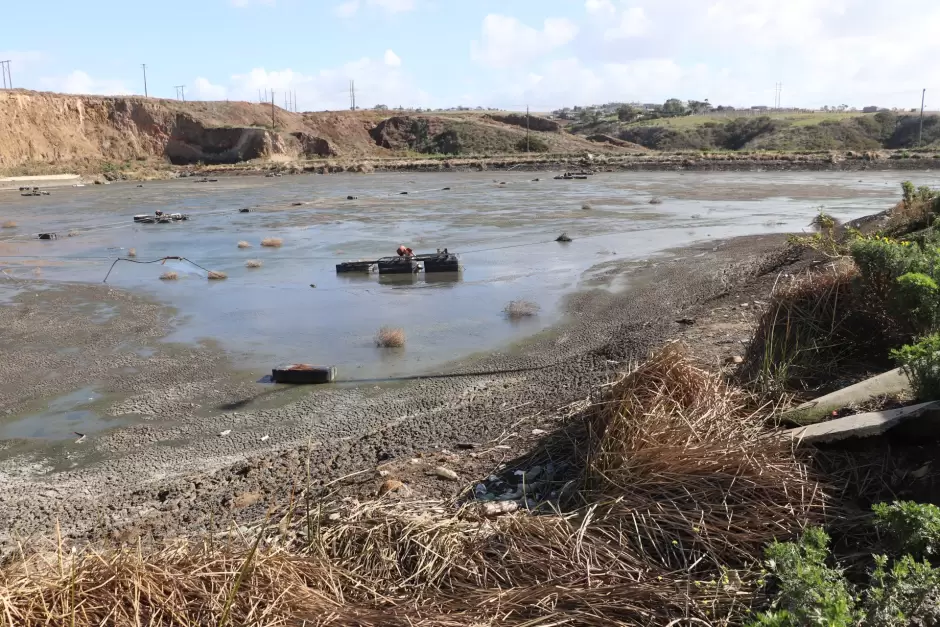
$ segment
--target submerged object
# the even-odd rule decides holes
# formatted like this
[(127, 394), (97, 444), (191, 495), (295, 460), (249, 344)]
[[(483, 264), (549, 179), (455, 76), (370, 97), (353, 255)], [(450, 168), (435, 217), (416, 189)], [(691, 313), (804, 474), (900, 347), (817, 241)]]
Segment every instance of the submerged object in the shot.
[(302, 384), (323, 384), (335, 381), (336, 371), (335, 366), (324, 366), (304, 364), (291, 364), (278, 367), (272, 369), (272, 379), (277, 383)]

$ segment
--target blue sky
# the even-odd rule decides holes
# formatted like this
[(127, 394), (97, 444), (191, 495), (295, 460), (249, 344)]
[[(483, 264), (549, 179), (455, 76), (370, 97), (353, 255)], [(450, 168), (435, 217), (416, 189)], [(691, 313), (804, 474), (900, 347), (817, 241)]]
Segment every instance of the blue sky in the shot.
[(348, 108), (348, 80), (356, 80), (359, 105), (446, 107), (458, 105), (544, 110), (566, 105), (619, 101), (660, 102), (670, 96), (736, 105), (773, 104), (775, 83), (783, 82), (783, 105), (917, 106), (921, 88), (928, 88), (928, 108), (940, 108), (940, 2), (934, 0), (560, 0), (242, 0), (168, 0), (158, 3), (107, 0), (6, 2), (0, 59), (11, 59), (15, 87), (95, 94), (143, 93), (140, 63), (147, 63), (149, 95), (175, 98), (175, 85), (185, 84), (188, 99), (258, 99), (258, 90), (273, 89), (279, 105), (288, 90), (294, 92), (303, 111)]

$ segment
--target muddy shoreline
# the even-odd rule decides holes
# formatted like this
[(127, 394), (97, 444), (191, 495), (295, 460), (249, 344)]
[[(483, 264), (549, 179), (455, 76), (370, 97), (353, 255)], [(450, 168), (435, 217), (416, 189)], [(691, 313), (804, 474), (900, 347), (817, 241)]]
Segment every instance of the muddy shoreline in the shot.
[[(5, 376), (24, 369), (66, 336), (82, 338), (83, 357), (125, 397), (108, 409), (112, 413), (147, 413), (146, 423), (88, 436), (84, 442), (65, 441), (48, 450), (20, 450), (7, 441), (0, 469), (0, 546), (10, 550), (18, 538), (52, 532), (57, 520), (65, 537), (76, 540), (160, 538), (253, 520), (269, 507), (286, 502), (302, 483), (322, 487), (345, 475), (357, 478), (341, 488), (352, 494), (373, 495), (378, 483), (377, 467), (409, 466), (413, 489), (430, 496), (453, 495), (459, 486), (428, 473), (437, 454), (469, 478), (525, 451), (533, 425), (547, 429), (564, 415), (564, 406), (584, 400), (619, 369), (682, 331), (681, 318), (737, 283), (777, 263), (782, 236), (767, 235), (696, 245), (672, 260), (622, 265), (615, 273), (627, 279), (629, 287), (617, 293), (601, 290), (579, 291), (567, 300), (565, 321), (507, 353), (495, 353), (454, 364), (451, 372), (472, 374), (433, 379), (313, 389), (279, 388), (254, 382), (260, 373), (233, 373), (223, 355), (206, 347), (183, 350), (158, 345), (134, 367), (133, 343), (155, 336), (153, 321), (166, 314), (163, 307), (132, 295), (98, 286), (69, 286), (33, 296), (27, 291), (14, 298), (17, 304), (0, 307), (0, 342), (4, 347)], [(118, 314), (97, 321), (69, 306), (75, 291), (118, 307)], [(58, 385), (79, 385), (84, 369), (69, 361), (73, 356), (48, 356), (38, 365), (51, 371), (76, 373), (58, 380)], [(22, 383), (5, 386), (4, 409), (30, 388)], [(455, 454), (471, 445), (489, 453)], [(43, 336), (48, 329), (60, 327), (61, 335)], [(30, 299), (43, 299), (44, 307), (31, 306)]]

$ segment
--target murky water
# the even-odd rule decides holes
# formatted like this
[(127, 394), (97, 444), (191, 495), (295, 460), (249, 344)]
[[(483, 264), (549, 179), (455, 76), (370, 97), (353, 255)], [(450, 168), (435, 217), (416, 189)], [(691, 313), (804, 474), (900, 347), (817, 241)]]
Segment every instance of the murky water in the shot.
[[(899, 197), (899, 182), (914, 175), (902, 173), (803, 173), (602, 173), (583, 181), (554, 181), (548, 173), (396, 174), (227, 178), (211, 184), (193, 180), (57, 189), (48, 197), (24, 198), (10, 192), (0, 193), (0, 221), (15, 219), (19, 228), (0, 231), (0, 264), (7, 276), (63, 281), (101, 282), (115, 259), (135, 247), (138, 261), (181, 255), (208, 269), (227, 272), (227, 281), (207, 281), (203, 271), (183, 262), (144, 264), (118, 262), (108, 284), (143, 292), (178, 308), (180, 320), (171, 341), (218, 340), (243, 367), (264, 369), (290, 361), (337, 364), (344, 379), (419, 373), (475, 352), (496, 350), (558, 321), (561, 298), (589, 282), (588, 268), (604, 261), (645, 259), (686, 243), (748, 234), (802, 230), (821, 207), (843, 220), (885, 209)], [(391, 255), (402, 242), (423, 253), (446, 247), (460, 256), (464, 269), (459, 277), (418, 276), (390, 281), (376, 275), (336, 275), (336, 262)], [(403, 326), (407, 334), (407, 348), (391, 351), (376, 349), (372, 337), (381, 325)], [(513, 298), (539, 302), (543, 312), (536, 318), (512, 325), (501, 312)], [(189, 213), (192, 221), (169, 225), (132, 223), (132, 215), (158, 210)], [(917, 184), (940, 185), (940, 174), (916, 173)], [(181, 275), (178, 281), (159, 281), (158, 276), (170, 267)], [(282, 238), (281, 248), (259, 247), (264, 237)], [(56, 241), (35, 241), (37, 232), (57, 232)], [(568, 245), (552, 241), (564, 230), (575, 240)], [(246, 269), (247, 259), (263, 260), (263, 268)], [(239, 239), (253, 243), (252, 249), (237, 249)]]

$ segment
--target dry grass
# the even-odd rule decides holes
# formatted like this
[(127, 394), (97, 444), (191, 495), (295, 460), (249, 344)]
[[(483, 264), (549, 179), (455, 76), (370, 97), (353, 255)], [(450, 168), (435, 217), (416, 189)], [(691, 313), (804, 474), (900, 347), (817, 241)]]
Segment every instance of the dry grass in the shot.
[(297, 485), (297, 498), (270, 523), (255, 527), (244, 537), (182, 541), (161, 549), (69, 549), (61, 545), (8, 562), (0, 571), (0, 622), (26, 627), (56, 624), (90, 626), (290, 625), (307, 616), (316, 624), (365, 627), (444, 627), (548, 625), (740, 625), (758, 596), (761, 552), (768, 541), (789, 538), (820, 515), (823, 497), (785, 441), (767, 437), (743, 394), (696, 367), (673, 345), (625, 376), (574, 420), (573, 436), (551, 454), (584, 469), (558, 488), (564, 494), (553, 512), (536, 515), (523, 512), (495, 519), (482, 519), (473, 505), (458, 509), (445, 502), (404, 503), (387, 501), (308, 504), (309, 490)]
[(249, 242), (245, 241), (239, 241), (237, 245), (238, 248), (243, 249), (249, 248), (252, 246)]
[(223, 272), (219, 271), (209, 271), (207, 274), (207, 280), (222, 280), (227, 279), (227, 274)]
[(843, 376), (856, 368), (864, 372), (880, 356), (886, 356), (893, 327), (888, 316), (878, 308), (878, 300), (864, 296), (853, 283), (858, 271), (850, 261), (842, 260), (825, 267), (783, 280), (775, 288), (768, 306), (759, 319), (740, 373), (742, 377), (765, 393), (796, 392), (813, 388), (834, 378), (837, 374)]
[(137, 255), (136, 249), (134, 248), (130, 248), (127, 253), (127, 257), (131, 258), (135, 258)]
[(525, 300), (512, 300), (504, 308), (504, 313), (511, 319), (517, 319), (535, 316), (540, 312), (540, 306), (536, 303)]
[(165, 271), (159, 278), (162, 280), (176, 280), (179, 278), (177, 272), (173, 271)]
[(10, 229), (17, 228), (18, 224), (14, 221), (10, 220), (6, 221), (4, 221), (1, 226), (5, 229)]
[(261, 246), (266, 247), (271, 247), (278, 248), (282, 246), (283, 242), (281, 238), (276, 238), (270, 237), (272, 238), (266, 238), (261, 241)]
[(245, 262), (245, 267), (248, 268), (259, 268), (263, 266), (263, 262), (260, 260), (249, 260)]
[(399, 348), (404, 346), (406, 341), (406, 337), (404, 329), (387, 326), (384, 326), (376, 333), (375, 340), (377, 346), (385, 348)]

